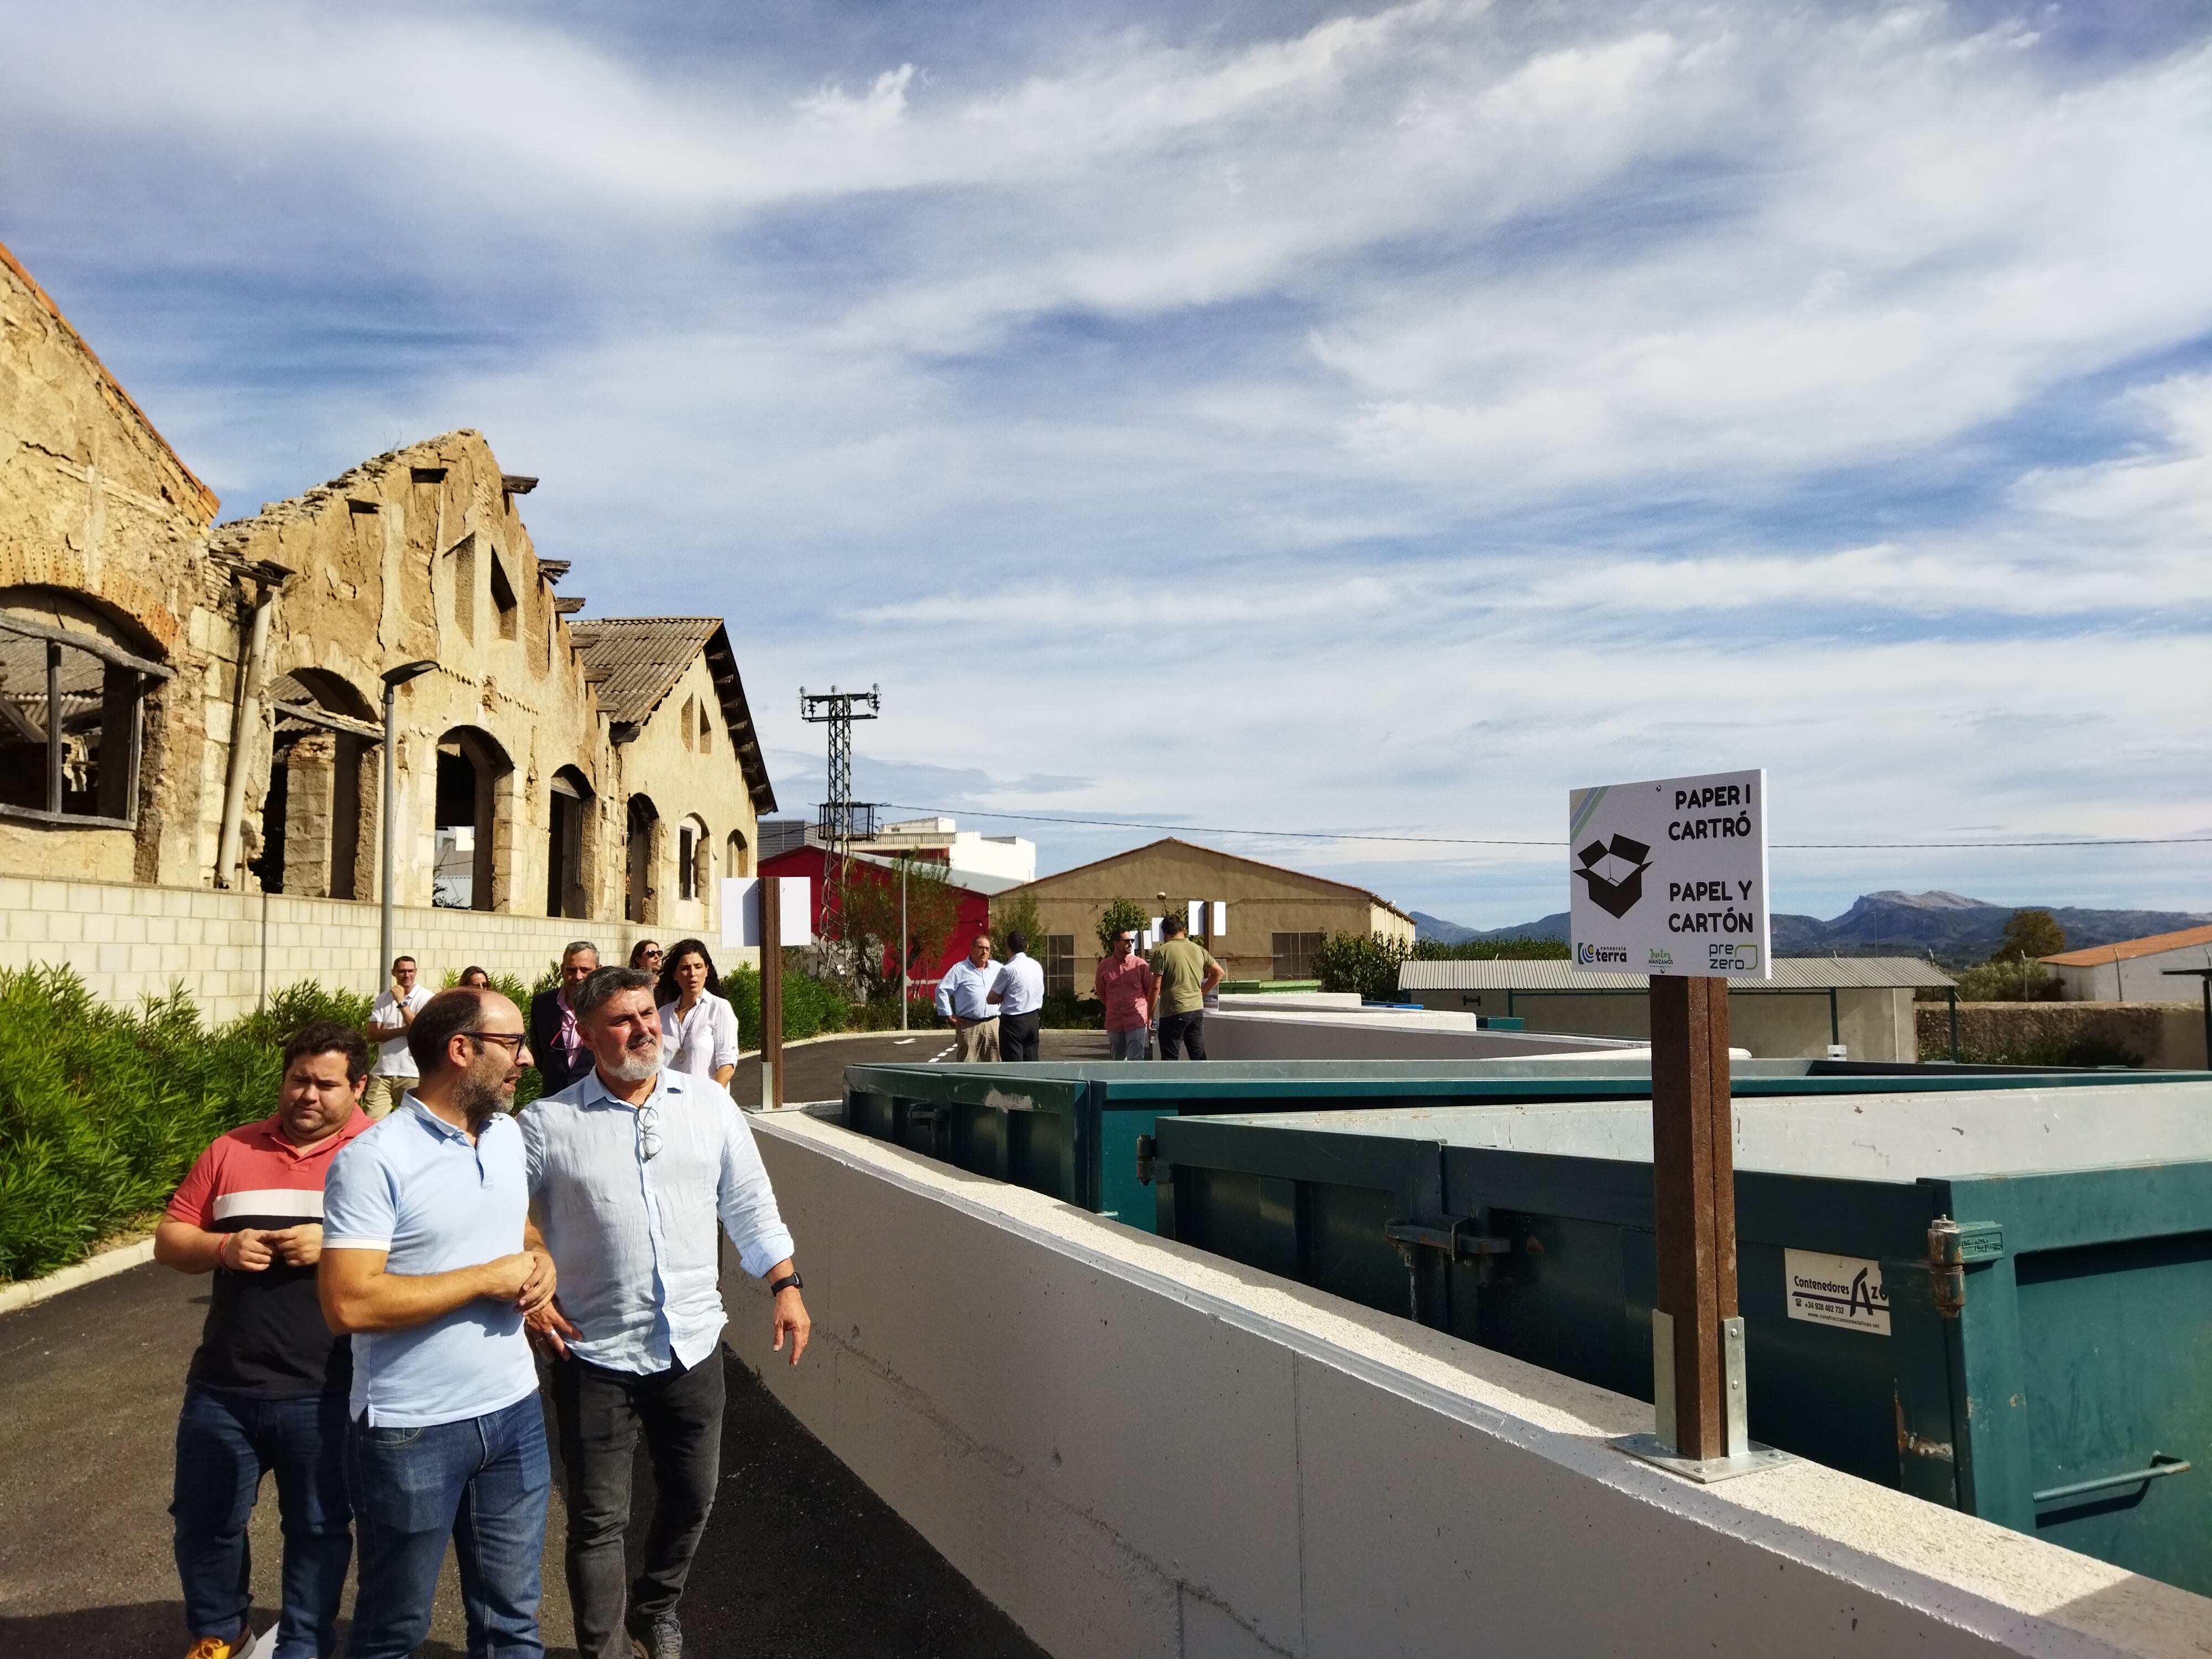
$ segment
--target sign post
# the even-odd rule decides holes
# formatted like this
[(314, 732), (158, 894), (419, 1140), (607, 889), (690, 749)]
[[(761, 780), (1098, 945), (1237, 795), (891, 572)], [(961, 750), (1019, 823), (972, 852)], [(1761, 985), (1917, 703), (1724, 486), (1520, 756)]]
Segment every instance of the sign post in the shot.
[(1653, 1330), (1655, 1433), (1615, 1442), (1624, 1449), (1707, 1482), (1772, 1464), (1785, 1455), (1749, 1441), (1743, 1322), (1738, 1314), (1728, 1006), (1729, 980), (1771, 978), (1765, 772), (1755, 770), (1577, 789), (1569, 798), (1572, 969), (1580, 974), (1646, 974), (1650, 988), (1656, 1278)]
[(762, 1109), (769, 1111), (781, 1107), (784, 1098), (784, 1064), (782, 1048), (782, 940), (781, 880), (772, 878), (761, 880), (758, 891), (763, 1040), (761, 1054)]

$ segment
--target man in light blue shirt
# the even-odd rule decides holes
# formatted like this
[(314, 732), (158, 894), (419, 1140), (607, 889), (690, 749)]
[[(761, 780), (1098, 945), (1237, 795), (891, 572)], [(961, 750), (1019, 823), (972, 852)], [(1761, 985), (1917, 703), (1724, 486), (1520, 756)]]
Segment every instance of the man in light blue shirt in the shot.
[(991, 939), (985, 933), (975, 936), (969, 956), (942, 975), (935, 1000), (936, 1012), (950, 1019), (955, 1031), (960, 1061), (995, 1060), (999, 1056), (999, 1012), (988, 998), (996, 983), (1001, 966), (991, 959)]
[[(662, 1030), (650, 975), (623, 967), (599, 969), (572, 993), (578, 1034), (596, 1063), (581, 1080), (526, 1109), (521, 1119), (535, 1234), (563, 1265), (561, 1297), (532, 1319), (533, 1330), (555, 1359), (551, 1382), (566, 1480), (568, 1543), (565, 1564), (579, 1649), (586, 1659), (629, 1659), (634, 1636), (653, 1659), (674, 1659), (683, 1650), (676, 1608), (719, 1481), (725, 1381), (718, 1346), (726, 1317), (719, 1291), (718, 1221), (737, 1248), (745, 1270), (772, 1283), (774, 1346), (796, 1364), (810, 1334), (793, 1247), (750, 1129), (726, 1091), (712, 1079), (664, 1068)], [(626, 1586), (625, 1544), (635, 1440), (642, 1430), (655, 1469), (656, 1504), (641, 1572)]]
[(1000, 1058), (1009, 1061), (1034, 1061), (1039, 1058), (1041, 1013), (1045, 997), (1044, 969), (1027, 954), (1028, 936), (1018, 928), (1006, 935), (1011, 957), (1001, 969), (987, 1000), (996, 1006), (1000, 1022), (999, 1043)]
[(459, 1555), (471, 1659), (522, 1659), (544, 1654), (537, 1621), (550, 1465), (525, 1319), (550, 1300), (556, 1284), (550, 1258), (526, 1248), (527, 1190), (521, 1133), (506, 1110), (530, 1055), (520, 1012), (496, 992), (454, 988), (433, 996), (413, 1017), (406, 1038), (420, 1075), (395, 1110), (339, 1152), (326, 1181), (318, 1288), (325, 1321), (335, 1333), (351, 1334), (354, 1370), (346, 1462), (358, 1539), (358, 1588), (349, 1659), (404, 1659), (425, 1639), (447, 1538)]

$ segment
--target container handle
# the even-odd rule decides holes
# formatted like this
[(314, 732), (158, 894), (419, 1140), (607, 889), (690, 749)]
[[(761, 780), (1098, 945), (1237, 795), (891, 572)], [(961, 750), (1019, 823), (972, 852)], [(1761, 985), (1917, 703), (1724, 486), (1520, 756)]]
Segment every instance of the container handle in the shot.
[(2119, 1486), (2145, 1482), (2153, 1479), (2190, 1473), (2192, 1466), (2187, 1460), (2154, 1451), (2148, 1468), (2035, 1492), (2032, 1495), (2033, 1503), (2045, 1504)]

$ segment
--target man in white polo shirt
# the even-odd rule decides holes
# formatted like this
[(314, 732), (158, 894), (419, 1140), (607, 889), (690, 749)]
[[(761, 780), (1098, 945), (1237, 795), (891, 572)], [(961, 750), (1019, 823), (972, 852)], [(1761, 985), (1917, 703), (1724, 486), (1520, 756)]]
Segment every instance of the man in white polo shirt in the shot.
[[(718, 1220), (746, 1271), (769, 1283), (773, 1346), (796, 1364), (811, 1333), (793, 1249), (750, 1128), (726, 1090), (712, 1079), (664, 1067), (664, 1036), (648, 974), (617, 966), (593, 973), (574, 994), (577, 1032), (593, 1054), (594, 1070), (561, 1093), (536, 1101), (521, 1114), (533, 1214), (547, 1245), (565, 1265), (562, 1297), (532, 1318), (556, 1359), (550, 1380), (567, 1481), (567, 1576), (579, 1650), (586, 1659), (630, 1659), (634, 1637), (651, 1659), (680, 1659), (684, 1644), (676, 1608), (717, 1490), (725, 1393), (720, 1342), (726, 1318), (719, 1288)], [(625, 1557), (635, 1442), (642, 1431), (654, 1470), (655, 1508), (641, 1571), (629, 1581)]]
[(458, 1552), (471, 1656), (531, 1659), (544, 1653), (537, 1617), (550, 1466), (524, 1319), (553, 1296), (551, 1258), (524, 1248), (528, 1200), (521, 1133), (507, 1110), (529, 1055), (522, 1015), (503, 995), (458, 988), (431, 997), (411, 1018), (408, 1039), (421, 1077), (392, 1113), (339, 1152), (326, 1182), (318, 1291), (329, 1328), (354, 1338), (347, 1465), (357, 1534), (358, 1588), (349, 1659), (406, 1659), (425, 1638), (447, 1539)]
[(1027, 954), (1028, 935), (1018, 928), (1009, 933), (1006, 940), (1010, 954), (988, 995), (988, 1003), (995, 1006), (999, 1016), (999, 1058), (1007, 1061), (1034, 1061), (1039, 1059), (1041, 1013), (1045, 999), (1045, 979), (1043, 967)]
[(378, 996), (371, 1010), (367, 1036), (378, 1048), (362, 1105), (372, 1120), (380, 1120), (392, 1110), (417, 1078), (417, 1066), (408, 1045), (409, 1026), (433, 994), (418, 983), (417, 964), (412, 957), (402, 955), (392, 963), (390, 986)]

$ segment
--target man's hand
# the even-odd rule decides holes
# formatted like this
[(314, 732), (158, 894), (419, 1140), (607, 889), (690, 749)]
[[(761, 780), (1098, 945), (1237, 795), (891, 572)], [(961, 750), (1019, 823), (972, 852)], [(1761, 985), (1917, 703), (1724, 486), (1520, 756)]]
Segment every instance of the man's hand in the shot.
[(532, 1252), (520, 1251), (483, 1265), (477, 1271), (483, 1281), (478, 1294), (483, 1298), (520, 1304), (526, 1285), (539, 1269)]
[(300, 1223), (286, 1229), (267, 1232), (263, 1236), (266, 1245), (274, 1251), (276, 1259), (290, 1267), (313, 1267), (320, 1258), (323, 1228), (319, 1222)]
[(275, 1257), (270, 1241), (277, 1235), (269, 1230), (246, 1228), (229, 1232), (217, 1252), (218, 1265), (238, 1272), (257, 1273), (265, 1269)]
[(774, 1340), (773, 1351), (782, 1352), (787, 1333), (791, 1336), (790, 1365), (796, 1367), (808, 1343), (811, 1334), (811, 1320), (798, 1287), (793, 1286), (776, 1294), (773, 1313)]
[(530, 1340), (530, 1346), (550, 1359), (563, 1359), (568, 1356), (568, 1339), (584, 1334), (568, 1322), (568, 1316), (561, 1311), (561, 1304), (549, 1298), (522, 1316), (522, 1331)]
[(524, 1252), (532, 1264), (531, 1273), (517, 1297), (517, 1304), (526, 1320), (552, 1302), (556, 1292), (557, 1276), (556, 1265), (549, 1252), (541, 1247), (532, 1246)]

